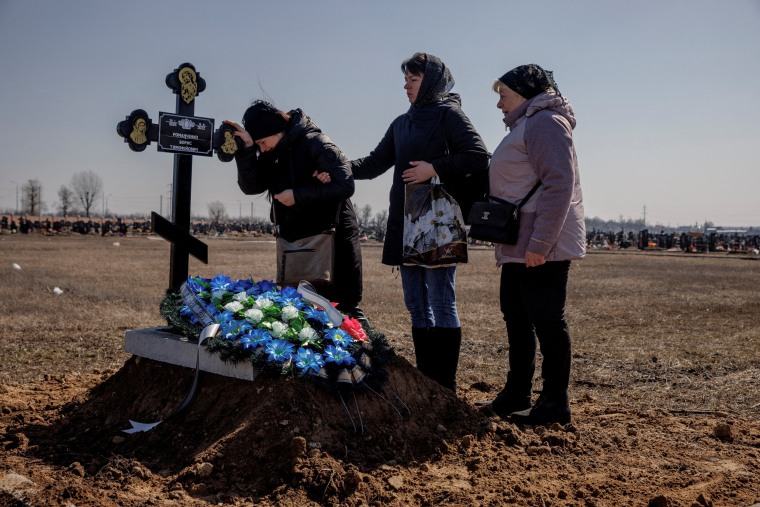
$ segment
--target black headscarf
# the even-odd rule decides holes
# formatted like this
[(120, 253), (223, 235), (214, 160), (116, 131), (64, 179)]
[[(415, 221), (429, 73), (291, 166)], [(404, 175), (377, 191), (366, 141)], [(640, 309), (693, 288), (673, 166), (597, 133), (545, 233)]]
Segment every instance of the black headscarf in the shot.
[(557, 95), (561, 96), (558, 86), (554, 80), (552, 71), (548, 71), (535, 64), (528, 64), (519, 66), (509, 71), (500, 77), (499, 81), (526, 99), (530, 99), (546, 91), (551, 88), (555, 91)]
[(454, 79), (450, 71), (438, 57), (427, 53), (424, 74), (417, 97), (413, 105), (415, 107), (421, 107), (436, 102), (441, 101), (446, 94), (452, 89), (455, 83)]

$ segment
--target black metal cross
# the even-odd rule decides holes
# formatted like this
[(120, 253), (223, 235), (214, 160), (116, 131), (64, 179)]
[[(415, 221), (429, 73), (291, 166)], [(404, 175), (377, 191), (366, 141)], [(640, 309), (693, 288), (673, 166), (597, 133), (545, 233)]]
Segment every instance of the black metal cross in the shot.
[(170, 290), (177, 291), (188, 276), (189, 254), (208, 264), (208, 249), (206, 244), (190, 234), (192, 169), (192, 155), (212, 156), (212, 149), (216, 151), (219, 159), (226, 162), (234, 159), (234, 154), (243, 142), (231, 135), (232, 127), (226, 124), (213, 133), (213, 119), (193, 117), (195, 97), (205, 89), (206, 83), (191, 63), (183, 63), (166, 77), (166, 83), (176, 96), (176, 114), (160, 113), (158, 126), (154, 123), (143, 109), (135, 110), (117, 125), (117, 132), (133, 151), (142, 151), (152, 142), (157, 142), (159, 151), (174, 152), (172, 213), (173, 223), (152, 211), (152, 230), (171, 243), (170, 278)]

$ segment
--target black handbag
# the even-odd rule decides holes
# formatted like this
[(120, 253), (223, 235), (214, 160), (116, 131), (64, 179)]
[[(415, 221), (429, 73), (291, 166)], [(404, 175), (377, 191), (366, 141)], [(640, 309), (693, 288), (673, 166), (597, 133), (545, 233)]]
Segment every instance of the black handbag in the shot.
[(469, 237), (474, 239), (496, 243), (512, 245), (517, 243), (519, 232), (520, 208), (528, 201), (541, 185), (540, 180), (517, 205), (494, 196), (489, 196), (490, 202), (475, 202), (470, 210), (469, 219), (470, 226)]

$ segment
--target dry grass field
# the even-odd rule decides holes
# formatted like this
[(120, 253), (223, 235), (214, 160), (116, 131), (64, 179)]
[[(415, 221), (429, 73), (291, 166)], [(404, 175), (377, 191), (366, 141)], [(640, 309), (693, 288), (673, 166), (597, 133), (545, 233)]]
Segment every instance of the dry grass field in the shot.
[[(465, 505), (690, 506), (727, 505), (748, 506), (760, 500), (760, 260), (745, 257), (649, 252), (593, 252), (571, 268), (568, 314), (574, 345), (571, 401), (575, 418), (570, 428), (518, 428), (474, 408), (475, 401), (493, 396), (505, 380), (507, 351), (504, 325), (498, 309), (498, 274), (490, 248), (471, 248), (469, 263), (458, 270), (457, 287), (464, 336), (456, 402), (481, 431), (444, 439), (435, 456), (392, 460), (356, 471), (362, 478), (354, 488), (338, 487), (334, 475), (315, 493), (285, 477), (279, 489), (223, 493), (208, 487), (191, 489), (183, 472), (161, 474), (158, 466), (115, 447), (99, 456), (80, 454), (65, 461), (45, 457), (53, 444), (33, 437), (93, 396), (100, 384), (114, 378), (132, 359), (122, 348), (125, 330), (164, 325), (157, 308), (168, 284), (169, 245), (163, 240), (148, 238), (57, 237), (0, 235), (0, 443), (0, 505)], [(413, 362), (408, 317), (404, 309), (398, 272), (380, 264), (380, 246), (364, 245), (364, 309), (376, 330), (382, 331), (399, 356)], [(209, 239), (209, 265), (191, 259), (190, 274), (208, 276), (224, 273), (234, 278), (272, 279), (274, 243), (265, 241)], [(324, 454), (335, 470), (358, 467), (350, 459)], [(125, 460), (131, 464), (117, 478), (102, 471)], [(124, 397), (139, 397), (143, 385), (138, 377)]]

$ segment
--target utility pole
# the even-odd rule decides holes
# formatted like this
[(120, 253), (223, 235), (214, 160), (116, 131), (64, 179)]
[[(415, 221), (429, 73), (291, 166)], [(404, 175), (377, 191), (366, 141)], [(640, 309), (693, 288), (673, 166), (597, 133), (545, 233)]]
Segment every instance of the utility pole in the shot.
[(13, 181), (10, 182), (16, 185), (16, 204), (14, 210), (14, 214), (18, 214), (19, 193), (19, 186), (17, 182)]
[(168, 184), (168, 201), (169, 203), (167, 209), (168, 207), (168, 212), (170, 215), (168, 220), (173, 221), (174, 217), (173, 216), (173, 204), (172, 200), (173, 192), (173, 184), (169, 183), (171, 184)]

